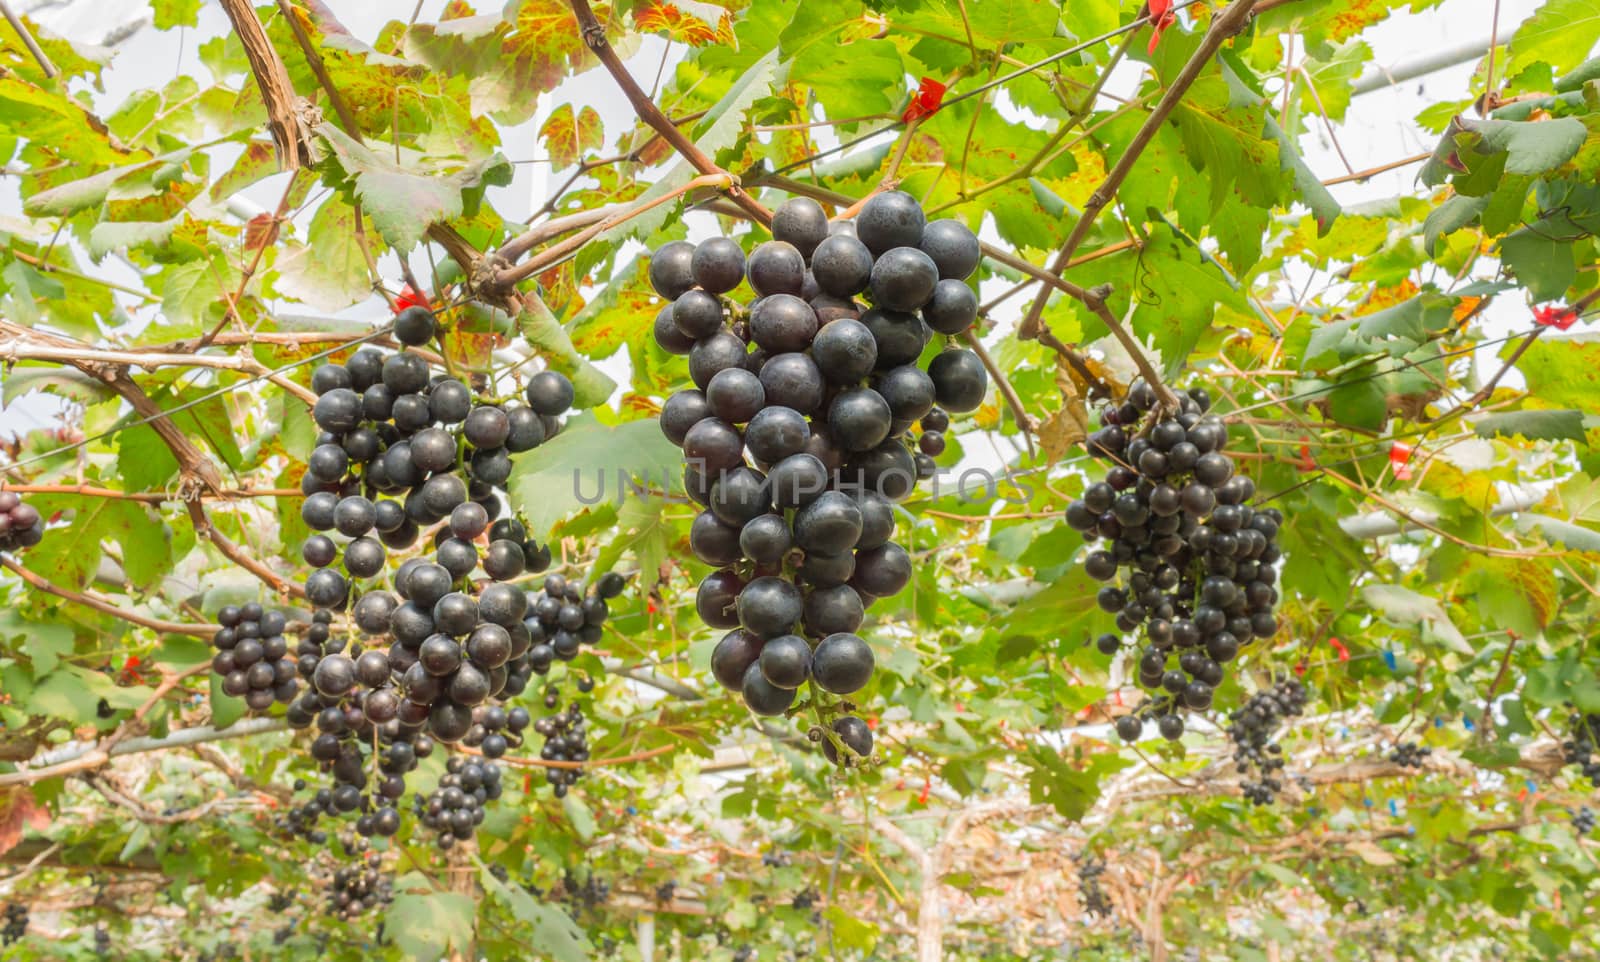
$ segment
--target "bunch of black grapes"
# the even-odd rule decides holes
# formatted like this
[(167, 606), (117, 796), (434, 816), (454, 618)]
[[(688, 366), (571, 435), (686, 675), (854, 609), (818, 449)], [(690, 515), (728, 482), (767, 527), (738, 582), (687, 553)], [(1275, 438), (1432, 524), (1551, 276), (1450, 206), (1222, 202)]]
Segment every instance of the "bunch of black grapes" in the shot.
[[(548, 761), (583, 762), (590, 758), (587, 737), (587, 724), (579, 704), (573, 702), (565, 710), (557, 711), (534, 722), (534, 730), (545, 739), (540, 754), (541, 759)], [(547, 780), (557, 798), (563, 797), (582, 775), (582, 768), (550, 767), (545, 769)], [(559, 704), (559, 696), (553, 699), (547, 695), (546, 706), (552, 708)]]
[(277, 702), (289, 705), (298, 693), (298, 662), (289, 655), (286, 637), (287, 617), (282, 613), (253, 602), (242, 606), (225, 606), (218, 613), (219, 630), (212, 636), (212, 644), (217, 650), (212, 660), (212, 670), (221, 680), (222, 691), (229, 696), (243, 697), (250, 710), (263, 711)]
[[(530, 380), (524, 405), (481, 399), (461, 380), (432, 371), (421, 355), (407, 350), (386, 357), (376, 349), (362, 349), (343, 364), (323, 364), (312, 373), (312, 387), (318, 396), (312, 415), (321, 432), (302, 479), (302, 519), (319, 534), (306, 542), (302, 556), (316, 569), (306, 581), (307, 598), (318, 608), (343, 609), (350, 599), (352, 582), (374, 578), (385, 570), (388, 551), (411, 548), (423, 528), (450, 519), (435, 539), (441, 560), (457, 578), (464, 578), (480, 561), (472, 541), (502, 514), (503, 502), (495, 491), (510, 478), (513, 455), (533, 449), (560, 431), (559, 417), (572, 405), (572, 383), (557, 372), (543, 371)], [(523, 538), (492, 541), (481, 559), (488, 577), (505, 581), (527, 570), (542, 570), (550, 564), (549, 550)], [(394, 335), (408, 345), (424, 344), (436, 330), (431, 313), (412, 307), (397, 317)], [(346, 539), (342, 548), (327, 531)], [(342, 559), (345, 574), (331, 566)]]
[[(565, 904), (567, 913), (576, 920), (586, 911), (592, 912), (607, 902), (612, 891), (611, 883), (602, 878), (596, 871), (590, 870), (581, 883), (572, 869), (565, 869), (558, 893), (553, 893)], [(541, 894), (530, 884), (523, 886), (536, 895)]]
[(1600, 787), (1600, 759), (1595, 758), (1595, 746), (1600, 740), (1600, 715), (1574, 711), (1568, 717), (1568, 737), (1562, 742), (1563, 756), (1566, 764), (1578, 766), (1582, 777), (1588, 779), (1594, 787)]
[(39, 544), (43, 537), (45, 523), (39, 511), (24, 502), (20, 495), (13, 491), (0, 491), (0, 551), (12, 552)]
[(1431, 755), (1432, 748), (1408, 741), (1396, 744), (1387, 756), (1388, 760), (1402, 767), (1418, 769), (1422, 768), (1427, 757)]
[[(278, 821), (278, 827), (287, 834), (321, 845), (329, 839), (326, 831), (318, 827), (323, 816), (334, 818), (357, 812), (356, 831), (362, 840), (373, 836), (390, 837), (397, 833), (401, 825), (398, 804), (406, 789), (405, 776), (435, 750), (432, 738), (419, 732), (395, 732), (372, 724), (359, 707), (331, 705), (319, 711), (314, 719), (318, 733), (311, 746), (311, 757), (332, 776), (334, 788), (319, 788), (306, 803), (288, 808)], [(369, 743), (374, 733), (379, 733), (377, 784), (369, 785), (369, 762), (361, 741)], [(360, 848), (359, 844), (349, 838), (342, 839), (347, 849)], [(295, 785), (297, 791), (306, 789), (306, 783), (299, 779)]]
[(467, 747), (478, 749), (483, 756), (490, 759), (502, 758), (510, 748), (520, 747), (523, 742), (523, 732), (532, 720), (527, 710), (519, 707), (508, 710), (501, 704), (484, 704), (473, 708), (473, 723), (461, 743)]
[[(967, 331), (977, 318), (977, 297), (965, 280), (980, 262), (980, 243), (957, 220), (928, 221), (911, 195), (890, 191), (867, 200), (855, 221), (831, 222), (813, 200), (793, 199), (777, 209), (770, 240), (749, 254), (730, 238), (668, 243), (651, 256), (650, 283), (668, 302), (655, 319), (656, 340), (668, 352), (687, 356), (694, 388), (671, 395), (661, 410), (661, 429), (686, 454), (685, 488), (705, 510), (693, 522), (689, 543), (696, 557), (717, 569), (700, 584), (696, 607), (707, 625), (731, 630), (713, 654), (713, 672), (758, 715), (783, 715), (807, 680), (823, 691), (848, 696), (865, 686), (875, 666), (871, 649), (856, 633), (871, 602), (900, 592), (912, 574), (910, 556), (891, 540), (895, 527), (892, 506), (935, 470), (933, 456), (943, 450), (950, 412), (973, 412), (987, 393), (987, 373), (975, 353), (952, 346), (934, 355), (925, 369), (917, 364), (935, 337), (951, 338)], [(754, 299), (744, 306), (731, 297), (747, 278)], [(910, 432), (920, 422), (916, 454)]]
[(1299, 679), (1288, 678), (1277, 681), (1270, 690), (1257, 692), (1230, 715), (1227, 733), (1234, 746), (1234, 761), (1239, 772), (1246, 777), (1241, 786), (1244, 796), (1255, 805), (1270, 805), (1283, 786), (1279, 774), (1287, 762), (1275, 736), (1281, 723), (1303, 713), (1309, 696)]
[(576, 657), (582, 644), (596, 644), (603, 635), (603, 626), (609, 615), (608, 601), (620, 594), (626, 583), (624, 576), (616, 572), (607, 572), (598, 579), (593, 587), (586, 593), (581, 585), (560, 575), (552, 575), (546, 578), (541, 589), (528, 595), (527, 615), (524, 621), (532, 642), (528, 655), (531, 671), (541, 676), (547, 674), (554, 660), (571, 661)]
[(29, 910), (27, 906), (21, 903), (9, 902), (5, 906), (3, 915), (4, 923), (0, 930), (0, 943), (10, 945), (19, 941), (25, 936), (29, 921)]
[(1114, 907), (1101, 882), (1107, 867), (1103, 859), (1084, 853), (1074, 858), (1078, 865), (1079, 898), (1087, 914), (1097, 917), (1108, 917), (1114, 912)]
[[(1141, 735), (1144, 715), (1156, 717), (1161, 736), (1175, 740), (1185, 731), (1180, 709), (1207, 710), (1227, 664), (1251, 639), (1271, 637), (1279, 627), (1273, 611), (1278, 598), (1275, 566), (1281, 552), (1274, 541), (1283, 517), (1276, 509), (1256, 509), (1247, 503), (1256, 492), (1252, 480), (1236, 473), (1227, 451), (1228, 427), (1219, 417), (1207, 414), (1211, 400), (1203, 388), (1180, 393), (1177, 411), (1161, 410), (1153, 386), (1137, 380), (1123, 403), (1106, 405), (1101, 412), (1102, 427), (1087, 438), (1089, 454), (1114, 463), (1103, 480), (1092, 485), (1066, 511), (1066, 522), (1092, 544), (1083, 564), (1091, 578), (1111, 583), (1099, 590), (1097, 602), (1104, 611), (1115, 614), (1118, 633), (1142, 632), (1145, 642), (1138, 659), (1139, 685), (1160, 694), (1116, 723), (1119, 735), (1130, 742)], [(1124, 643), (1120, 634), (1106, 633), (1096, 640), (1105, 654), (1115, 654)]]
[(1581, 806), (1575, 810), (1568, 809), (1573, 829), (1579, 835), (1589, 835), (1594, 829), (1597, 823), (1596, 812), (1588, 806)]
[[(498, 489), (510, 476), (513, 457), (556, 435), (575, 392), (566, 377), (548, 370), (530, 379), (525, 405), (480, 398), (463, 382), (431, 371), (419, 355), (408, 350), (390, 356), (362, 349), (343, 365), (327, 364), (312, 374), (319, 398), (313, 415), (324, 432), (308, 464), (302, 516), (311, 528), (348, 539), (342, 546), (328, 534), (316, 534), (305, 546), (304, 557), (317, 569), (305, 583), (317, 613), (300, 647), (298, 669), (311, 687), (290, 706), (287, 719), (294, 728), (317, 728), (311, 756), (333, 775), (334, 785), (291, 814), (289, 831), (327, 839), (315, 825), (322, 815), (356, 813), (356, 833), (363, 839), (396, 833), (407, 774), (439, 744), (465, 744), (495, 758), (520, 741), (522, 720), (503, 706), (557, 658), (575, 658), (580, 641), (597, 641), (606, 613), (605, 600), (623, 589), (621, 576), (603, 577), (589, 597), (557, 575), (537, 594), (509, 582), (550, 566), (550, 550), (532, 540), (518, 520), (506, 516)], [(424, 343), (436, 330), (431, 314), (408, 309), (396, 319), (395, 336), (408, 346)], [(390, 551), (411, 552), (425, 527), (436, 529), (426, 555), (406, 558), (385, 581)], [(539, 604), (549, 597), (560, 597), (554, 624), (545, 624)], [(580, 614), (569, 630), (568, 606)], [(345, 574), (331, 567), (342, 558)]]
[(457, 754), (447, 762), (447, 773), (441, 777), (436, 789), (425, 798), (419, 794), (415, 796), (417, 813), (424, 826), (437, 832), (436, 843), (441, 850), (448, 850), (460, 842), (470, 840), (485, 817), (485, 803), (501, 797), (501, 769), (494, 762), (471, 760)]
[(393, 873), (382, 869), (380, 857), (377, 853), (368, 853), (362, 863), (338, 867), (334, 870), (329, 884), (328, 905), (330, 913), (340, 919), (349, 920), (369, 913), (393, 901)]

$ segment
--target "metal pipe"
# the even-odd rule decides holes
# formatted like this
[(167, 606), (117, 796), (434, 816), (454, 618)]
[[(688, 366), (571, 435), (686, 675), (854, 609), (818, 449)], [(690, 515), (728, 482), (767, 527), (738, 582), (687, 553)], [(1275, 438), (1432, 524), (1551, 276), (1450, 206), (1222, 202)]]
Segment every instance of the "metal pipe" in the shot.
[(1352, 87), (1351, 96), (1358, 96), (1387, 88), (1408, 80), (1424, 76), (1474, 60), (1485, 55), (1491, 46), (1491, 38), (1483, 37), (1390, 67), (1371, 65), (1358, 78)]
[[(1383, 512), (1374, 512), (1344, 518), (1337, 523), (1346, 534), (1358, 539), (1369, 539), (1398, 534), (1417, 526)], [(1540, 486), (1519, 485), (1511, 487), (1503, 493), (1502, 499), (1488, 511), (1489, 517), (1497, 517), (1527, 510), (1542, 501), (1546, 490)], [(1426, 524), (1435, 524), (1438, 520), (1438, 513), (1419, 508), (1411, 512), (1413, 517)]]

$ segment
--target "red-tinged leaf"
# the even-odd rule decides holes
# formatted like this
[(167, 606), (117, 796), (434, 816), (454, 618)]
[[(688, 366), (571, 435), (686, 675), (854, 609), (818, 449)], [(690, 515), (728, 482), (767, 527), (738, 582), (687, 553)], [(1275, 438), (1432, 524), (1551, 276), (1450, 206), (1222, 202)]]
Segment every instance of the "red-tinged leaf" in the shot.
[(727, 44), (732, 41), (731, 21), (727, 11), (712, 4), (680, 1), (648, 3), (635, 13), (635, 25), (641, 32), (665, 32), (671, 40), (695, 46), (701, 46), (714, 43)]
[(545, 146), (553, 165), (558, 168), (576, 164), (585, 153), (599, 148), (604, 142), (601, 118), (592, 107), (586, 106), (575, 113), (572, 104), (562, 104), (553, 111), (540, 130), (539, 135)]
[[(406, 55), (450, 75), (468, 78), (474, 112), (489, 113), (502, 123), (519, 123), (531, 118), (540, 93), (554, 89), (568, 74), (594, 62), (573, 19), (570, 7), (561, 0), (512, 0), (501, 14), (463, 14), (434, 24), (416, 24), (406, 33)], [(603, 23), (610, 17), (608, 7), (596, 4), (595, 14)]]
[(489, 369), (493, 350), (503, 343), (503, 339), (492, 333), (479, 333), (465, 332), (458, 329), (450, 332), (444, 341), (445, 350), (455, 366), (471, 371), (485, 371)]
[(27, 787), (19, 786), (0, 792), (0, 855), (16, 847), (21, 840), (25, 830), (29, 828), (41, 831), (49, 825), (50, 819), (48, 810), (38, 804)]
[(254, 251), (275, 244), (278, 236), (278, 224), (276, 219), (271, 213), (263, 212), (252, 217), (246, 224), (245, 237), (245, 250)]

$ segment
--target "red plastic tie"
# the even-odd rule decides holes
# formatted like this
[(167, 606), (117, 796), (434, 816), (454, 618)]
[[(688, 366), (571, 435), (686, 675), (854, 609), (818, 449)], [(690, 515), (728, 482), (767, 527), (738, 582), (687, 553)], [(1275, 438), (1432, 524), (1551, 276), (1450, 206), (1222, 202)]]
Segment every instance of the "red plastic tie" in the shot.
[(430, 308), (428, 297), (414, 289), (410, 284), (406, 284), (395, 298), (393, 310), (396, 314), (411, 307)]
[(943, 97), (947, 89), (946, 85), (927, 77), (922, 77), (915, 94), (903, 113), (902, 118), (903, 122), (910, 123), (932, 115), (940, 109)]
[(1539, 325), (1553, 327), (1558, 330), (1565, 331), (1571, 328), (1578, 318), (1578, 312), (1569, 307), (1559, 307), (1552, 305), (1534, 309), (1533, 313), (1535, 322)]
[(1152, 29), (1152, 35), (1147, 50), (1148, 54), (1153, 55), (1165, 29), (1169, 27), (1176, 22), (1176, 14), (1174, 10), (1172, 0), (1149, 0), (1148, 4), (1149, 12), (1149, 19)]
[(1336, 637), (1330, 636), (1329, 641), (1330, 646), (1334, 649), (1340, 662), (1345, 662), (1350, 659), (1350, 653), (1347, 647)]
[(1312, 456), (1309, 443), (1303, 438), (1299, 450), (1299, 458), (1296, 464), (1296, 470), (1301, 473), (1308, 473), (1316, 470), (1317, 466), (1315, 460)]
[(1409, 463), (1414, 452), (1412, 446), (1397, 442), (1392, 442), (1389, 457), (1395, 478), (1399, 480), (1410, 480), (1413, 475)]

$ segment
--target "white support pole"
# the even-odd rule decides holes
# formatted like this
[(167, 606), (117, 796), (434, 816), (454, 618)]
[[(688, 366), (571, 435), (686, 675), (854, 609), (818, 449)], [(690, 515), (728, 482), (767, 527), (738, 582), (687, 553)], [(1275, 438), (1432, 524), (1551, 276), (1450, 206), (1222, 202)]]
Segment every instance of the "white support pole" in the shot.
[(636, 936), (641, 962), (653, 962), (655, 946), (655, 914), (646, 912), (637, 919)]

